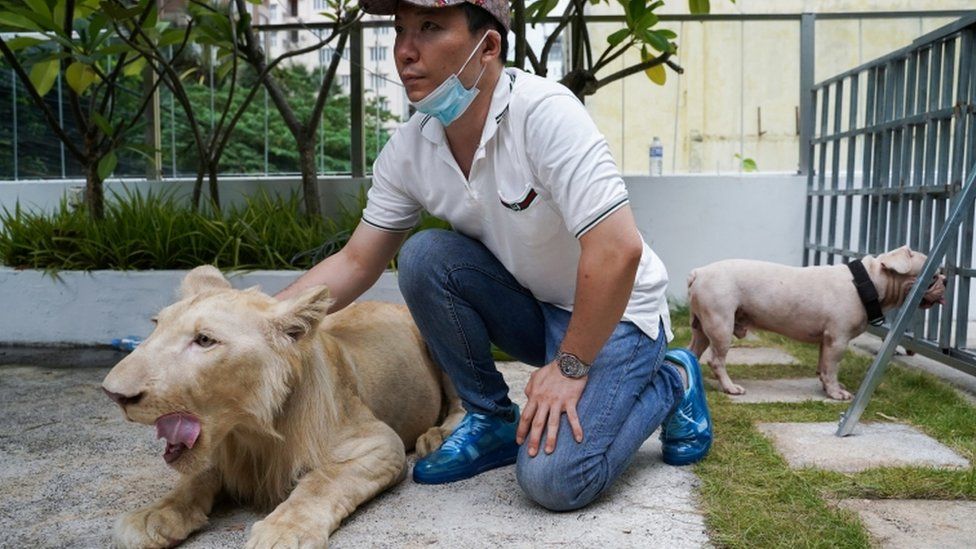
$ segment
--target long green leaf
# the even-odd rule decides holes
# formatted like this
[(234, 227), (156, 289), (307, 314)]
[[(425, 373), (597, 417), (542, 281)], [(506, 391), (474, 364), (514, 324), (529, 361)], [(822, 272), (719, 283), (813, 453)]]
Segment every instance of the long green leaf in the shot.
[(59, 59), (53, 58), (36, 63), (31, 69), (29, 76), (31, 82), (41, 97), (48, 93), (55, 83), (59, 69)]
[(74, 61), (65, 72), (65, 78), (69, 86), (79, 95), (83, 95), (86, 90), (93, 84), (97, 76), (92, 67), (87, 64), (78, 61)]
[(621, 29), (611, 34), (607, 39), (608, 43), (612, 46), (616, 46), (620, 43), (631, 34), (630, 29)]
[(710, 11), (710, 4), (709, 0), (689, 0), (689, 9), (690, 13), (695, 15), (704, 14), (708, 14)]
[(9, 11), (0, 10), (0, 26), (11, 28), (15, 30), (41, 31), (44, 30), (42, 26), (26, 17)]
[(104, 181), (112, 173), (116, 166), (118, 161), (117, 157), (114, 151), (112, 151), (105, 155), (98, 163), (97, 172), (100, 179)]
[(7, 45), (12, 51), (16, 51), (40, 44), (48, 42), (48, 40), (27, 36), (18, 36), (7, 41)]

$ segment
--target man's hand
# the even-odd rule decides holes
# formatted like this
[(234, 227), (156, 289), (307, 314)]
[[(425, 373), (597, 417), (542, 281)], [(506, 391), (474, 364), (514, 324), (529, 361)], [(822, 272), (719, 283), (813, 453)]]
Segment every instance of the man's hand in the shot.
[(528, 400), (520, 420), (516, 434), (517, 444), (523, 444), (528, 433), (528, 453), (532, 458), (537, 455), (542, 432), (547, 429), (545, 451), (548, 455), (554, 451), (562, 413), (566, 413), (576, 442), (583, 442), (583, 433), (576, 410), (576, 406), (582, 394), (587, 378), (571, 379), (561, 374), (558, 365), (556, 360), (533, 372), (525, 390)]

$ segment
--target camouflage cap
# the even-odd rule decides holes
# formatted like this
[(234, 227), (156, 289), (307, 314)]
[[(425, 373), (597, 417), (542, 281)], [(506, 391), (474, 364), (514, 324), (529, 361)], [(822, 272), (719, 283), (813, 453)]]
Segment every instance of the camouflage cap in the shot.
[[(509, 0), (402, 0), (414, 5), (424, 7), (445, 7), (458, 5), (467, 2), (486, 10), (500, 22), (507, 32), (510, 28), (510, 11)], [(370, 14), (379, 15), (391, 15), (395, 13), (399, 0), (361, 0), (360, 4), (363, 11)]]

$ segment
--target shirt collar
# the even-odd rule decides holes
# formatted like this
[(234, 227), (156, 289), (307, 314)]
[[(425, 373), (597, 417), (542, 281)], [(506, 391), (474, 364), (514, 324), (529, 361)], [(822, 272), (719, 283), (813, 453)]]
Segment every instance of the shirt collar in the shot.
[[(512, 91), (517, 74), (517, 69), (505, 68), (497, 80), (493, 92), (488, 116), (483, 129), (481, 143), (487, 143), (495, 134), (498, 126), (507, 114)], [(445, 140), (444, 128), (440, 121), (430, 115), (424, 115), (420, 123), (422, 135), (434, 144), (442, 144)]]

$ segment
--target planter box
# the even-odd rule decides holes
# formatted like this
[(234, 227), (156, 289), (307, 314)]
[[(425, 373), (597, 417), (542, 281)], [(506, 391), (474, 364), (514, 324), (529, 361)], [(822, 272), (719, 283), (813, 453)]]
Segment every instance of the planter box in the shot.
[[(114, 338), (129, 335), (146, 336), (152, 329), (151, 318), (162, 308), (174, 302), (178, 288), (187, 271), (64, 271), (51, 276), (42, 271), (0, 268), (0, 300), (3, 304), (0, 316), (0, 345), (79, 346), (107, 344)], [(254, 271), (245, 273), (228, 273), (228, 278), (234, 287), (242, 289), (257, 285), (268, 293), (275, 293), (296, 279), (303, 271)], [(394, 273), (387, 271), (361, 299), (403, 303)]]

